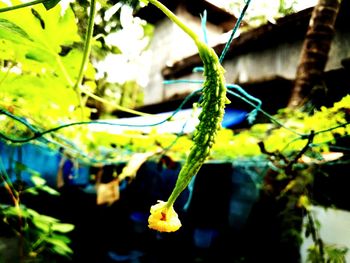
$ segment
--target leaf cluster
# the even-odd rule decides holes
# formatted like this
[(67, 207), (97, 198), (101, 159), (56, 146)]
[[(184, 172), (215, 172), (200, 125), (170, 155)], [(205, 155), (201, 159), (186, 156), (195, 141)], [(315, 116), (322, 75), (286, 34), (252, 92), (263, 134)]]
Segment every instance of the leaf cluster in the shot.
[[(43, 6), (37, 6), (0, 14), (0, 39), (1, 43), (0, 54), (2, 69), (0, 73), (0, 95), (3, 107), (9, 107), (21, 109), (25, 112), (22, 116), (35, 116), (37, 122), (46, 125), (78, 118), (82, 112), (76, 110), (79, 104), (78, 93), (73, 90), (74, 81), (77, 77), (83, 51), (76, 44), (81, 42), (73, 11), (69, 7), (64, 11), (59, 4), (47, 11)], [(86, 78), (93, 78), (94, 70), (90, 64), (86, 74)], [(95, 85), (87, 84), (92, 90)], [(17, 0), (13, 1), (13, 5), (18, 4)], [(85, 109), (86, 115), (89, 110)], [(4, 6), (3, 2), (0, 6)]]
[(24, 254), (28, 258), (40, 258), (45, 255), (46, 257), (50, 255), (59, 255), (65, 257), (70, 257), (73, 252), (69, 246), (71, 239), (66, 235), (74, 229), (74, 225), (61, 222), (57, 219), (46, 215), (40, 214), (34, 210), (29, 208), (24, 205), (20, 205), (19, 207), (4, 205), (0, 205), (0, 215), (3, 221), (10, 226), (15, 233), (21, 239), (24, 241)]

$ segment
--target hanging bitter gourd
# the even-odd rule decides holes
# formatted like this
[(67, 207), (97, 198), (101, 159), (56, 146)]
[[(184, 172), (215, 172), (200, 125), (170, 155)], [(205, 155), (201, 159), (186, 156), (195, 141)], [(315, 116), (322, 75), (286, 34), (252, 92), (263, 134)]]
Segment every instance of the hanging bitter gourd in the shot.
[(229, 102), (226, 96), (226, 87), (224, 75), (224, 70), (220, 63), (215, 51), (202, 41), (201, 41), (197, 35), (179, 20), (177, 16), (156, 0), (150, 0), (148, 1), (163, 11), (166, 15), (189, 35), (194, 41), (197, 47), (204, 66), (204, 71), (205, 81), (203, 85), (202, 94), (203, 98), (201, 104), (202, 110), (199, 116), (199, 122), (194, 133), (193, 138), (194, 143), (186, 160), (179, 174), (174, 188), (169, 198), (166, 202), (160, 201), (155, 205), (151, 207), (151, 214), (148, 220), (150, 228), (163, 232), (170, 232), (178, 230), (182, 225), (173, 207), (174, 202), (180, 194), (187, 186), (194, 175), (196, 175), (208, 156), (213, 145), (218, 131), (221, 127), (222, 117), (223, 119), (225, 105)]

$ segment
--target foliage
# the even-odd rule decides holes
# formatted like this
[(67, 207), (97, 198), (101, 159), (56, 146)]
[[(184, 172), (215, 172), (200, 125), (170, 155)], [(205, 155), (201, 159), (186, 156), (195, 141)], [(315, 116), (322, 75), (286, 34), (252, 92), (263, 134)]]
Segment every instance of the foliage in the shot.
[[(323, 262), (335, 263), (344, 263), (347, 261), (346, 260), (345, 256), (348, 251), (348, 248), (340, 247), (338, 247), (334, 245), (327, 245), (324, 252), (325, 254), (325, 258)], [(309, 254), (308, 255), (307, 262), (310, 263), (317, 263), (322, 262), (320, 259), (321, 258), (320, 251), (314, 246), (313, 246), (308, 249)]]
[[(323, 152), (328, 151), (331, 144), (336, 142), (336, 138), (339, 137), (348, 136), (350, 131), (349, 125), (345, 125), (348, 123), (349, 114), (348, 112), (350, 105), (350, 96), (346, 95), (341, 101), (337, 102), (330, 108), (323, 107), (312, 114), (285, 109), (280, 111), (276, 117), (284, 123), (284, 127), (272, 126), (269, 124), (259, 124), (252, 127), (252, 133), (255, 133), (260, 139), (264, 141), (267, 150), (271, 152), (277, 151), (294, 152), (300, 150), (303, 146), (308, 138), (307, 136), (311, 131), (315, 131), (315, 137), (312, 145), (314, 149)], [(266, 133), (261, 138), (261, 132)]]
[[(139, 8), (136, 1), (120, 1), (116, 3), (108, 1), (101, 1), (101, 4), (97, 6), (97, 12), (94, 27), (94, 34), (93, 45), (91, 55), (91, 60), (97, 71), (95, 78), (96, 86), (95, 94), (105, 99), (108, 103), (103, 103), (103, 107), (99, 107), (99, 101), (95, 102), (95, 98), (89, 100), (89, 106), (96, 109), (101, 114), (109, 113), (116, 109), (116, 105), (120, 105), (128, 108), (134, 108), (143, 104), (143, 88), (148, 80), (148, 75), (146, 69), (149, 62), (147, 48), (153, 33), (153, 26), (138, 18), (132, 15)], [(79, 22), (79, 32), (85, 35), (88, 16), (88, 3), (85, 1), (77, 1), (72, 3), (72, 7)]]
[(37, 259), (41, 262), (45, 262), (49, 258), (54, 258), (58, 255), (65, 257), (69, 257), (73, 252), (69, 246), (71, 239), (66, 235), (74, 229), (74, 225), (60, 222), (58, 219), (45, 215), (41, 214), (21, 203), (21, 197), (26, 194), (32, 194), (37, 195), (41, 192), (45, 192), (51, 195), (58, 195), (59, 193), (47, 185), (45, 180), (36, 172), (22, 165), (16, 169), (32, 173), (31, 179), (34, 186), (26, 186), (22, 184), (19, 177), (15, 184), (12, 184), (4, 170), (1, 171), (1, 177), (4, 187), (12, 198), (14, 205), (4, 204), (0, 204), (0, 217), (5, 224), (11, 229), (19, 240), (19, 246), (18, 248), (21, 260)]
[[(28, 122), (43, 128), (51, 127), (59, 124), (88, 118), (92, 111), (112, 111), (115, 107), (109, 104), (125, 106), (131, 108), (141, 104), (143, 100), (143, 92), (139, 84), (132, 80), (121, 84), (111, 83), (108, 74), (121, 75), (110, 71), (102, 79), (98, 79), (91, 63), (88, 64), (88, 68), (85, 72), (83, 86), (84, 91), (93, 92), (113, 102), (101, 107), (94, 100), (81, 97), (81, 91), (73, 88), (77, 78), (83, 54), (82, 39), (79, 34), (86, 31), (77, 25), (76, 21), (77, 17), (81, 22), (86, 21), (86, 1), (80, 5), (73, 4), (74, 9), (68, 7), (64, 9), (59, 3), (48, 11), (42, 6), (37, 6), (0, 14), (0, 40), (2, 44), (0, 52), (2, 70), (0, 72), (0, 88), (1, 106), (16, 115), (26, 118)], [(14, 134), (17, 138), (33, 135), (24, 126), (17, 122), (2, 116), (2, 129), (5, 134)], [(83, 127), (59, 131), (64, 136), (70, 138), (84, 150), (85, 140), (89, 135)], [(112, 33), (121, 27), (110, 28), (110, 25), (119, 22), (119, 16), (113, 16), (113, 13), (109, 12), (112, 18), (110, 22), (102, 18), (101, 27), (96, 25), (97, 33), (104, 35)], [(100, 60), (113, 49), (118, 48), (112, 40), (104, 41), (94, 41), (94, 50), (104, 50), (104, 55), (100, 56)], [(99, 15), (104, 18), (113, 6), (106, 3), (100, 10)], [(140, 22), (141, 27), (149, 39), (153, 31), (148, 25)], [(65, 140), (58, 139), (60, 144), (66, 145)], [(119, 10), (126, 10), (119, 2)], [(99, 56), (95, 51), (92, 61)], [(88, 106), (96, 109), (92, 110), (84, 105), (86, 101)], [(19, 4), (15, 0), (12, 4)], [(0, 7), (6, 6), (2, 2)], [(106, 39), (99, 36), (99, 40)], [(72, 10), (77, 13), (78, 17), (74, 14)], [(122, 21), (121, 26), (127, 23)], [(80, 26), (87, 23), (79, 23)], [(104, 72), (97, 72), (101, 75)], [(124, 19), (128, 20), (124, 14)]]
[[(3, 68), (0, 73), (2, 106), (15, 110), (21, 108), (20, 115), (35, 117), (34, 121), (48, 126), (58, 122), (80, 118), (81, 112), (78, 108), (80, 95), (71, 88), (78, 74), (82, 51), (74, 46), (81, 41), (73, 12), (70, 8), (63, 10), (59, 5), (47, 11), (42, 5), (0, 14), (0, 39), (2, 43), (0, 53)], [(86, 77), (93, 78), (94, 71), (90, 64)], [(93, 89), (94, 85), (90, 82), (85, 84)], [(87, 115), (89, 111), (85, 108), (83, 112)], [(12, 4), (19, 4), (15, 0)]]
[(70, 239), (66, 234), (73, 230), (74, 226), (66, 223), (61, 223), (58, 219), (45, 215), (39, 214), (34, 210), (22, 205), (19, 207), (1, 205), (0, 213), (2, 220), (12, 228), (21, 240), (23, 237), (24, 255), (28, 258), (39, 258), (43, 255), (53, 255), (57, 254), (68, 258), (73, 252), (69, 246)]
[[(81, 119), (88, 119), (89, 110), (83, 106), (86, 98), (81, 99), (79, 90), (73, 89), (74, 81), (77, 77), (83, 53), (81, 36), (87, 28), (77, 27), (76, 18), (83, 22), (87, 17), (87, 2), (73, 4), (74, 13), (70, 7), (62, 11), (61, 5), (57, 5), (48, 11), (42, 6), (0, 14), (0, 55), (1, 59), (0, 86), (1, 106), (17, 116), (23, 116), (28, 121), (43, 130), (64, 123)], [(312, 183), (313, 165), (326, 160), (323, 155), (337, 144), (337, 138), (349, 136), (349, 120), (350, 96), (347, 96), (330, 108), (322, 108), (312, 113), (297, 112), (283, 109), (267, 123), (257, 123), (248, 130), (236, 132), (224, 128), (218, 132), (219, 141), (213, 146), (211, 158), (218, 160), (228, 160), (265, 154), (269, 160), (276, 184), (266, 184), (264, 190), (273, 192), (278, 199), (287, 196), (288, 208), (300, 207), (307, 210), (312, 200), (308, 200), (308, 187)], [(61, 133), (73, 142), (67, 148), (78, 149), (76, 158), (86, 157), (102, 162), (128, 162), (135, 153), (157, 153), (166, 154), (177, 160), (184, 160), (192, 144), (193, 134), (180, 135), (159, 133), (156, 127), (148, 134), (132, 131), (115, 134), (107, 130), (94, 131), (87, 126), (78, 128), (73, 126), (51, 136), (61, 144)], [(17, 230), (26, 233), (29, 254), (49, 250), (64, 255), (70, 254), (67, 237), (59, 233), (71, 230), (73, 226), (63, 224), (55, 219), (41, 215), (17, 202), (16, 206), (2, 206), (1, 214), (10, 223), (18, 226), (21, 217), (25, 222)], [(98, 80), (91, 63), (85, 74), (84, 88), (101, 96), (108, 94), (110, 99), (120, 99), (119, 104), (131, 107), (142, 101), (139, 97), (133, 98), (134, 91), (139, 89), (138, 83), (131, 81), (119, 85), (109, 83), (106, 75)], [(124, 52), (123, 47), (110, 42), (106, 36), (124, 27), (113, 15), (112, 24), (101, 18), (116, 5), (108, 4), (100, 9), (100, 21), (96, 26), (99, 35), (95, 35), (93, 58), (97, 60), (105, 57), (107, 53), (118, 55)], [(3, 133), (26, 137), (32, 133), (17, 120), (1, 116)], [(34, 188), (25, 188), (25, 192), (36, 194), (41, 190), (56, 194), (54, 190), (46, 187), (46, 183), (33, 173)], [(341, 261), (347, 250), (325, 246), (325, 251), (331, 261), (337, 258)], [(310, 249), (310, 261), (315, 263), (321, 248), (316, 245), (314, 249)], [(290, 9), (280, 7), (279, 12), (290, 12)], [(145, 35), (152, 30), (142, 25)], [(138, 55), (147, 47), (146, 43), (136, 55)], [(134, 174), (137, 167), (129, 167)], [(127, 99), (121, 99), (125, 93)], [(125, 7), (126, 12), (131, 11)]]
[[(250, 157), (262, 154), (258, 145), (259, 141), (263, 141), (268, 152), (279, 152), (287, 155), (292, 155), (298, 152), (304, 147), (311, 130), (314, 130), (316, 135), (311, 146), (313, 150), (306, 153), (315, 161), (322, 159), (321, 153), (329, 151), (329, 147), (336, 143), (337, 138), (349, 135), (350, 129), (349, 125), (340, 125), (347, 123), (349, 116), (348, 112), (350, 107), (350, 96), (346, 96), (340, 101), (334, 104), (334, 106), (329, 108), (323, 107), (312, 115), (300, 112), (290, 112), (286, 109), (279, 112), (274, 118), (285, 124), (285, 127), (270, 123), (259, 123), (254, 125), (248, 130), (235, 132), (230, 129), (221, 129), (218, 134), (219, 139), (213, 147), (211, 158), (219, 160), (230, 160), (242, 157)], [(153, 151), (158, 147), (165, 149), (178, 137), (173, 134), (160, 134), (155, 127), (152, 132), (148, 134), (144, 134), (140, 131), (129, 131), (111, 136), (105, 131), (95, 132), (92, 136), (99, 146), (107, 147), (112, 143), (122, 150), (133, 152), (142, 152)], [(178, 160), (184, 157), (188, 151), (191, 144), (191, 134), (180, 136), (175, 144), (166, 152)]]

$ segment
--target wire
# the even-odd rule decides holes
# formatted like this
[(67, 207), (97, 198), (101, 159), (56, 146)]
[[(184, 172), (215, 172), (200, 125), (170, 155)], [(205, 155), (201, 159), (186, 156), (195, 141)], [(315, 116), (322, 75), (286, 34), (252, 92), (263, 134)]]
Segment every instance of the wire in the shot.
[(221, 54), (219, 59), (220, 63), (222, 63), (226, 54), (228, 51), (230, 47), (232, 42), (233, 42), (234, 36), (236, 33), (243, 19), (251, 1), (252, 0), (247, 0), (245, 5), (242, 11), (241, 12), (239, 17), (236, 22), (229, 39), (226, 44)]
[(186, 97), (175, 111), (169, 116), (163, 120), (158, 122), (147, 124), (133, 124), (119, 123), (103, 121), (86, 121), (74, 122), (65, 124), (49, 129), (43, 131), (39, 131), (39, 130), (35, 128), (24, 119), (17, 117), (11, 113), (4, 109), (0, 109), (0, 113), (9, 117), (23, 124), (29, 128), (34, 134), (32, 137), (17, 139), (12, 138), (0, 132), (0, 137), (9, 141), (13, 143), (25, 143), (42, 137), (47, 134), (55, 132), (59, 130), (73, 126), (86, 125), (94, 124), (103, 125), (119, 126), (130, 127), (151, 127), (160, 125), (166, 122), (171, 120), (183, 107), (186, 103), (202, 90), (196, 90), (190, 94)]
[[(300, 133), (288, 127), (268, 113), (261, 108), (262, 104), (262, 101), (246, 92), (242, 87), (236, 84), (227, 84), (227, 89), (228, 87), (227, 93), (236, 97), (237, 97), (253, 107), (255, 109), (248, 114), (248, 119), (249, 123), (252, 123), (255, 118), (258, 111), (260, 112), (270, 119), (271, 121), (280, 126), (283, 127), (291, 132), (300, 136), (305, 136), (305, 134)], [(163, 83), (167, 85), (180, 83), (197, 84), (202, 84), (205, 82), (202, 80), (191, 80), (182, 79), (178, 80), (165, 80)], [(229, 89), (234, 89), (241, 93), (244, 96), (242, 96), (235, 92)], [(252, 103), (255, 102), (256, 104)]]
[(201, 25), (203, 33), (203, 38), (205, 43), (208, 44), (207, 29), (206, 25), (207, 21), (207, 12), (205, 9), (202, 16), (201, 14)]
[(17, 5), (1, 8), (0, 9), (0, 13), (11, 11), (22, 8), (31, 6), (43, 3), (49, 0), (37, 0), (35, 1), (29, 2)]

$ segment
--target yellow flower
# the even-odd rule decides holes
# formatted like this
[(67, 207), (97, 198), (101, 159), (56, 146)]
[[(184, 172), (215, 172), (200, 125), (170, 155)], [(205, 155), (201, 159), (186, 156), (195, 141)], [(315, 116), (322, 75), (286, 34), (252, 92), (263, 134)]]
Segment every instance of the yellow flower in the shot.
[(176, 231), (181, 227), (181, 223), (176, 212), (175, 211), (172, 205), (171, 206), (166, 202), (162, 201), (158, 201), (158, 203), (157, 204), (152, 206), (150, 210), (151, 214), (148, 219), (148, 227), (155, 230), (162, 232), (172, 232)]

